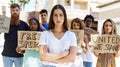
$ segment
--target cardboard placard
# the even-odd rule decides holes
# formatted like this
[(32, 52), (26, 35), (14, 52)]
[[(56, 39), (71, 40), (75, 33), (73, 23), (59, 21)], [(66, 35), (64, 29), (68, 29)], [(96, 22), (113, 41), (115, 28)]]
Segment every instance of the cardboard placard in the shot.
[(28, 12), (22, 11), (20, 13), (20, 19), (26, 22), (30, 21), (29, 20), (29, 19), (34, 18), (35, 18), (39, 20), (39, 11), (32, 11)]
[(120, 41), (120, 36), (118, 35), (91, 35), (91, 42), (95, 43), (94, 44), (94, 46), (93, 51), (99, 53), (116, 53), (117, 51), (117, 46)]
[(10, 18), (9, 18), (5, 16), (0, 15), (0, 32), (8, 33), (9, 32), (10, 22)]
[(98, 34), (100, 33), (90, 28), (85, 28), (85, 30), (84, 31), (86, 32), (84, 32), (86, 36), (87, 35), (89, 39), (89, 41), (91, 36), (89, 35), (94, 34)]
[(77, 40), (78, 47), (81, 48), (81, 44), (84, 40), (84, 30), (70, 30), (75, 33)]
[(18, 47), (20, 47), (20, 49), (24, 50), (37, 49), (38, 49), (39, 41), (40, 36), (40, 32), (36, 31), (18, 31)]

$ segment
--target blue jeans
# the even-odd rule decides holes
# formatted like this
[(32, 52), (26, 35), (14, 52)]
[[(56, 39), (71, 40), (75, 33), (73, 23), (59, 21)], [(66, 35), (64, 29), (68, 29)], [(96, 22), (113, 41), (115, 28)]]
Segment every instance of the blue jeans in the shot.
[(3, 63), (4, 67), (13, 67), (13, 64), (14, 62), (14, 66), (17, 67), (22, 67), (23, 65), (23, 57), (9, 57), (3, 56)]
[(42, 67), (55, 67), (57, 66), (45, 65), (43, 63)]
[(92, 67), (92, 62), (83, 62), (84, 67)]

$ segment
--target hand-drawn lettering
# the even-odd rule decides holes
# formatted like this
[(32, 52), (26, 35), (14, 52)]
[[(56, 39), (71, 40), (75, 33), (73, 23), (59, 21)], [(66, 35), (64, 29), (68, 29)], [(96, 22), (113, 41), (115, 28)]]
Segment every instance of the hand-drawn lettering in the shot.
[(107, 44), (105, 45), (106, 49), (104, 50), (113, 51), (117, 51), (117, 50), (116, 46), (110, 45), (111, 44)]
[(35, 32), (31, 31), (18, 31), (18, 45), (21, 49), (25, 50), (30, 49), (34, 49), (38, 48), (39, 40), (40, 36), (40, 32), (34, 31)]
[(20, 38), (22, 41), (26, 33), (22, 32), (24, 33), (20, 34)]
[(0, 15), (0, 32), (8, 33), (10, 24), (10, 18), (9, 18), (5, 16)]
[(102, 50), (102, 45), (104, 44), (99, 44), (93, 48), (96, 50)]
[(32, 40), (36, 40), (37, 38), (37, 33), (32, 33)]
[[(119, 41), (120, 43), (120, 36), (118, 35), (92, 35), (91, 38), (92, 42), (94, 42), (95, 43), (94, 48), (93, 52), (94, 51), (100, 53), (116, 53), (117, 51), (117, 46)], [(96, 40), (95, 41), (95, 39), (96, 39)]]

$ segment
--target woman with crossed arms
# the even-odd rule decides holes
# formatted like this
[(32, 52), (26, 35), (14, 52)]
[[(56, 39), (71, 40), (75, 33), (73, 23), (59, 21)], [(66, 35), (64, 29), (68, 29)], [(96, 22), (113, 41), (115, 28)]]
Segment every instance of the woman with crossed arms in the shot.
[(75, 34), (72, 32), (68, 31), (67, 22), (67, 17), (66, 12), (63, 6), (58, 4), (59, 5), (55, 5), (52, 9), (49, 22), (49, 27), (48, 31), (46, 31), (42, 32), (40, 39), (40, 44), (39, 49), (40, 59), (41, 59), (43, 63), (43, 67), (70, 67), (72, 66), (72, 62), (74, 62), (76, 55), (76, 49), (77, 45), (76, 38)]

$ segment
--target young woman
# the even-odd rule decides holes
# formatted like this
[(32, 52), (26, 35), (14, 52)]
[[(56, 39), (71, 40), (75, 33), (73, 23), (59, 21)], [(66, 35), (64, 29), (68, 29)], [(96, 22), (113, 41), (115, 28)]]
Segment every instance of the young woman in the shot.
[[(82, 21), (82, 20), (78, 18), (74, 18), (71, 22), (71, 30), (84, 30), (85, 29), (85, 25)], [(79, 47), (78, 46), (77, 51), (77, 55), (76, 59), (74, 63), (74, 67), (83, 67), (83, 61), (81, 53), (82, 53), (82, 49)], [(78, 43), (82, 41), (79, 39), (77, 39), (77, 44), (80, 44)], [(79, 46), (81, 45), (82, 44), (78, 45)], [(76, 63), (77, 61), (77, 65)], [(77, 36), (77, 35), (76, 34), (76, 36)]]
[(76, 41), (76, 37), (74, 33), (69, 31), (68, 32), (67, 21), (67, 17), (66, 12), (63, 6), (61, 5), (55, 5), (52, 9), (49, 22), (49, 29), (48, 31), (44, 31), (41, 35), (40, 40), (40, 44), (39, 51), (40, 57), (43, 62), (43, 67), (69, 67), (71, 66), (73, 61), (75, 60), (76, 52), (76, 48), (77, 44)]
[[(24, 62), (24, 67), (42, 67), (42, 65), (41, 61), (39, 57), (39, 52), (36, 50), (27, 50), (25, 51)], [(31, 18), (29, 21), (30, 32), (31, 31), (39, 31), (40, 27), (39, 21), (35, 18)]]
[(76, 18), (72, 20), (71, 23), (71, 29), (80, 30), (84, 30), (85, 28), (85, 24), (82, 22), (83, 21), (78, 18)]
[[(120, 54), (120, 46), (118, 46), (118, 52), (116, 53), (97, 53), (99, 54), (95, 53), (95, 55), (99, 58), (97, 59), (97, 63), (96, 67), (116, 67), (115, 61), (115, 57), (119, 56)], [(112, 35), (116, 35), (116, 27), (114, 23), (111, 19), (107, 19), (103, 24), (102, 30), (102, 34)], [(120, 44), (119, 43), (119, 45), (120, 45)]]
[[(85, 34), (84, 36), (84, 42), (81, 44), (82, 50), (79, 48), (78, 49), (78, 53), (77, 51), (78, 56), (81, 55), (82, 55), (83, 62), (82, 62), (84, 66), (85, 67), (92, 67), (92, 58), (93, 60), (92, 55), (91, 47), (89, 45), (89, 41), (87, 36)], [(85, 28), (85, 24), (78, 18), (76, 18), (72, 20), (71, 25), (71, 29), (76, 30), (84, 30)], [(81, 67), (83, 65), (79, 66)], [(80, 60), (79, 59), (79, 61), (80, 61)]]

